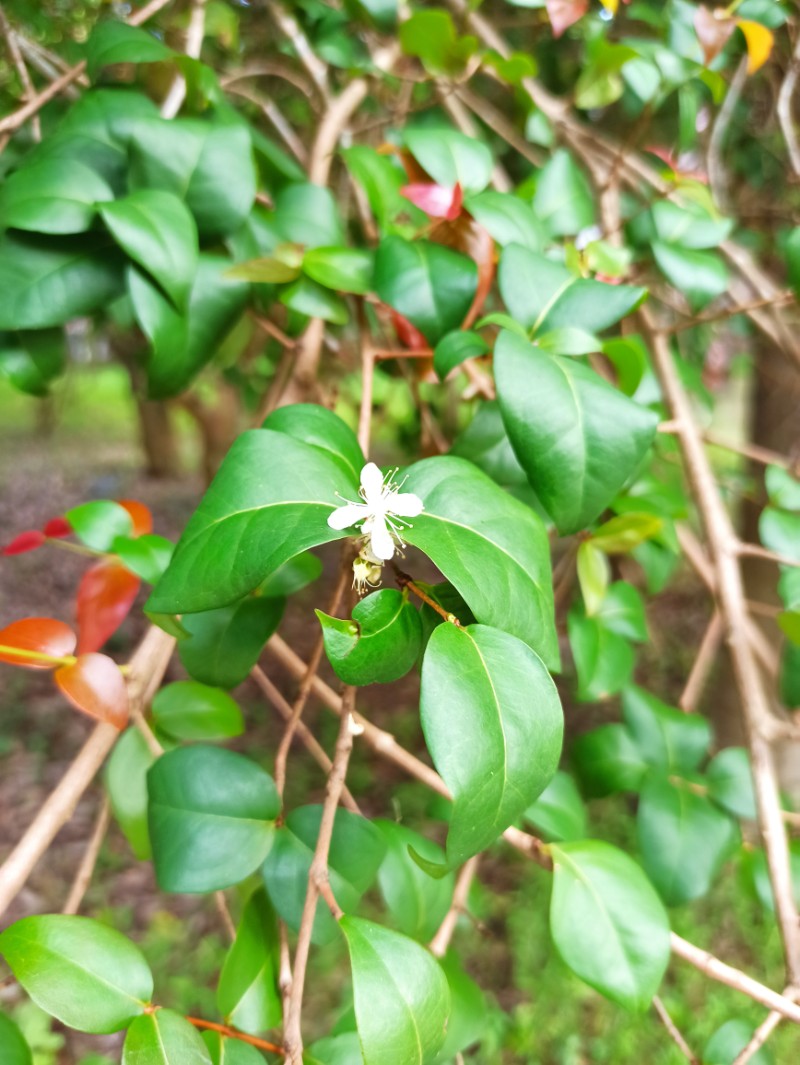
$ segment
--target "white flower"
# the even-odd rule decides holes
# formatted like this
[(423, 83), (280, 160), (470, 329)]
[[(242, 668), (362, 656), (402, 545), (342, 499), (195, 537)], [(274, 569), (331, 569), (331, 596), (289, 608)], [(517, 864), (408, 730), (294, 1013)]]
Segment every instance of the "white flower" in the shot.
[(341, 530), (360, 524), (361, 530), (368, 542), (370, 551), (376, 560), (381, 563), (392, 558), (396, 548), (405, 546), (401, 536), (402, 529), (410, 523), (403, 519), (419, 516), (423, 509), (423, 503), (414, 493), (400, 493), (401, 486), (393, 482), (394, 470), (384, 478), (379, 469), (374, 463), (369, 463), (361, 470), (359, 495), (364, 502), (349, 502), (333, 511), (328, 518), (328, 524), (332, 529)]

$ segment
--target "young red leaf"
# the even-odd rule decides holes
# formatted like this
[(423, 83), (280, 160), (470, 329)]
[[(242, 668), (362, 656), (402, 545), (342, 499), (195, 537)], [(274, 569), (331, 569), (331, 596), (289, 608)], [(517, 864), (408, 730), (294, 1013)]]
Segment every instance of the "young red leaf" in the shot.
[(144, 504), (135, 500), (122, 499), (124, 500), (117, 500), (118, 505), (124, 508), (131, 516), (133, 523), (133, 536), (139, 536), (151, 532), (153, 525), (152, 514), (149, 508)]
[(141, 583), (140, 578), (116, 561), (103, 560), (89, 568), (82, 577), (77, 593), (76, 612), (78, 624), (78, 654), (97, 651), (120, 626), (131, 609)]
[(546, 0), (546, 8), (553, 30), (554, 37), (558, 38), (572, 25), (580, 19), (587, 12), (589, 5), (589, 0)]
[(431, 217), (453, 220), (460, 214), (463, 203), (463, 192), (459, 182), (452, 188), (430, 183), (404, 185), (400, 191), (404, 197)]
[(74, 664), (60, 667), (55, 673), (54, 678), (58, 687), (75, 708), (98, 720), (110, 723), (121, 731), (126, 727), (129, 714), (129, 705), (127, 688), (119, 666), (110, 658), (101, 654), (91, 653), (78, 656)]
[(64, 517), (56, 517), (48, 521), (43, 528), (43, 532), (45, 537), (53, 539), (63, 538), (70, 535), (73, 531), (70, 525)]
[[(0, 631), (0, 645), (43, 654), (58, 658), (63, 658), (71, 655), (76, 645), (76, 635), (68, 625), (55, 619), (38, 617), (31, 617), (16, 621)], [(53, 663), (17, 656), (10, 651), (0, 652), (0, 661), (33, 669), (53, 669)]]
[(2, 549), (2, 555), (7, 556), (18, 555), (32, 551), (43, 545), (46, 539), (43, 532), (36, 530), (28, 530), (21, 533)]
[(406, 348), (410, 350), (417, 350), (429, 348), (429, 344), (427, 339), (407, 318), (395, 311), (391, 312), (392, 321), (400, 343)]
[(695, 13), (694, 22), (695, 31), (704, 54), (705, 64), (709, 65), (722, 50), (733, 32), (736, 24), (723, 8), (713, 10), (701, 4)]

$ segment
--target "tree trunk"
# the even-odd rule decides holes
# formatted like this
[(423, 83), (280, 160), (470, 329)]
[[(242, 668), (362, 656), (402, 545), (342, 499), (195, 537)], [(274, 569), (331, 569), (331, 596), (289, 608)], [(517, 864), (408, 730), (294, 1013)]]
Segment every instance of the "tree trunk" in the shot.
[(146, 458), (146, 469), (148, 476), (156, 478), (172, 478), (180, 475), (181, 469), (179, 449), (169, 404), (165, 401), (148, 400), (137, 396), (136, 400), (139, 420), (141, 444)]

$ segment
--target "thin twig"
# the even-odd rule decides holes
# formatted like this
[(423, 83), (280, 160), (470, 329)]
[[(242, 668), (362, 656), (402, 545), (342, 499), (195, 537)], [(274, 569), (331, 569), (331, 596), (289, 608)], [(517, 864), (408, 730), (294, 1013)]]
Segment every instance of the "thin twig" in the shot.
[[(189, 19), (184, 41), (184, 53), (191, 58), (196, 59), (200, 57), (205, 30), (206, 0), (192, 0), (190, 10)], [(163, 118), (170, 119), (174, 118), (179, 112), (187, 95), (187, 83), (183, 74), (179, 71), (175, 76), (168, 92), (161, 105), (160, 111)]]
[(108, 828), (110, 817), (110, 802), (107, 794), (102, 798), (93, 829), (74, 877), (67, 899), (62, 910), (62, 914), (67, 915), (77, 914), (90, 884), (103, 842)]
[(800, 73), (800, 34), (798, 34), (791, 60), (780, 88), (777, 99), (776, 110), (779, 123), (787, 148), (790, 163), (795, 174), (800, 177), (800, 150), (792, 112), (794, 95), (798, 77)]
[(702, 1065), (691, 1049), (680, 1031), (675, 1024), (660, 997), (657, 994), (653, 999), (653, 1006), (656, 1012), (670, 1036), (691, 1065)]
[(230, 941), (233, 942), (236, 938), (236, 930), (223, 890), (214, 891), (214, 902), (222, 924)]
[(677, 323), (671, 324), (665, 328), (665, 332), (673, 334), (704, 325), (732, 318), (738, 315), (767, 307), (790, 305), (795, 302), (795, 295), (791, 292), (782, 290), (768, 296), (755, 299), (742, 303), (724, 306), (715, 311), (700, 315), (695, 315)]
[(284, 1052), (283, 1048), (269, 1041), (244, 1033), (233, 1027), (186, 1015), (185, 1020), (198, 1029), (218, 1032), (226, 1037), (232, 1038), (268, 1052), (282, 1055)]
[[(746, 1065), (764, 1044), (778, 1025), (783, 1019), (783, 1015), (777, 1011), (772, 1011), (755, 1031), (751, 1039), (730, 1065)], [(799, 989), (789, 986), (783, 992), (784, 997), (792, 1001), (797, 1000)]]
[(739, 542), (737, 546), (737, 551), (741, 556), (752, 557), (774, 562), (779, 565), (794, 567), (800, 567), (800, 560), (774, 552), (760, 545), (743, 542)]
[(710, 620), (703, 637), (698, 651), (678, 703), (679, 707), (686, 713), (693, 713), (696, 709), (721, 645), (724, 632), (722, 620), (719, 612), (715, 610)]
[(442, 958), (446, 954), (460, 915), (466, 910), (467, 898), (478, 866), (480, 855), (475, 855), (466, 861), (462, 867), (457, 878), (450, 907), (447, 912), (429, 945), (430, 952), (436, 957)]
[[(36, 97), (36, 91), (20, 49), (16, 35), (9, 22), (2, 5), (0, 5), (0, 30), (5, 40), (9, 55), (16, 70), (23, 90), (23, 100), (30, 101)], [(41, 141), (41, 126), (39, 116), (33, 115), (33, 137), (35, 141)]]
[(709, 181), (715, 201), (722, 210), (729, 209), (728, 174), (723, 161), (724, 144), (732, 118), (744, 87), (748, 73), (748, 55), (743, 56), (731, 81), (721, 107), (714, 122), (708, 144), (707, 155), (707, 166)]

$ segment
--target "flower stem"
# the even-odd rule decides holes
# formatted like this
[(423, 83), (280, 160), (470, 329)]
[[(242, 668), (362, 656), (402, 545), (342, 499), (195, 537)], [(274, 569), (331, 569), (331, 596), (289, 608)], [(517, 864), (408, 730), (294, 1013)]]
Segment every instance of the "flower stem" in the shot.
[(396, 569), (396, 581), (399, 587), (406, 588), (434, 610), (440, 616), (446, 621), (453, 624), (457, 627), (461, 627), (461, 622), (455, 615), (447, 611), (431, 597), (418, 586), (410, 576)]
[(193, 1017), (187, 1015), (186, 1020), (196, 1028), (214, 1031), (269, 1052), (284, 1055), (284, 1049), (280, 1046), (271, 1042), (246, 1034), (228, 1026)]
[(58, 666), (73, 665), (77, 660), (75, 656), (55, 656), (42, 652), (5, 645), (0, 645), (0, 654), (13, 656), (25, 660), (41, 662)]

